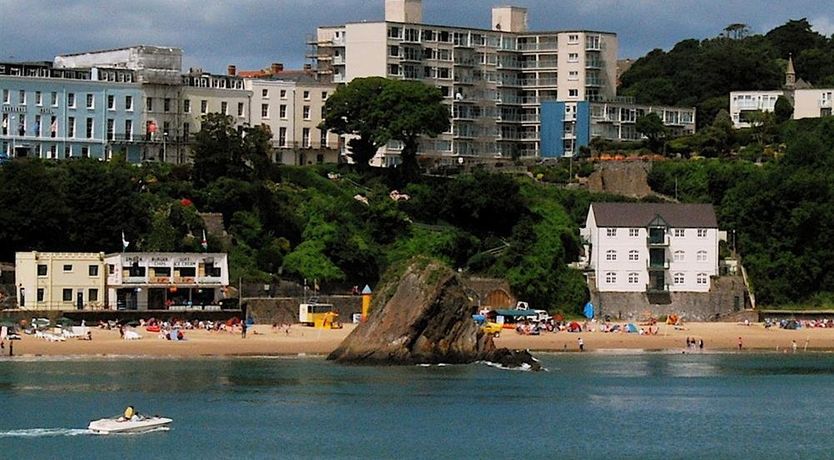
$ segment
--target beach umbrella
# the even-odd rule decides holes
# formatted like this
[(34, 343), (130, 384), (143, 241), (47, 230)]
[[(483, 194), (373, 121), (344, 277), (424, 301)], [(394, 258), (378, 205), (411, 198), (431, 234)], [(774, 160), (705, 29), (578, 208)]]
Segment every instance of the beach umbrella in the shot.
[(589, 319), (593, 319), (595, 315), (595, 311), (594, 306), (591, 302), (587, 302), (584, 307), (583, 313), (586, 318)]

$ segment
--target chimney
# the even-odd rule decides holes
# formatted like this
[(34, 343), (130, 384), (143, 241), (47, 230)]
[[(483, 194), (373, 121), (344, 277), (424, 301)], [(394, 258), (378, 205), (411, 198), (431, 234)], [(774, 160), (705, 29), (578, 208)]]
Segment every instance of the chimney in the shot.
[(273, 75), (280, 73), (284, 70), (284, 67), (282, 63), (272, 63), (270, 69), (270, 73)]
[(385, 0), (385, 20), (389, 22), (410, 23), (417, 24), (422, 23), (422, 0)]
[(492, 8), (492, 29), (498, 31), (522, 33), (527, 31), (527, 8), (511, 6), (503, 6)]
[(228, 65), (227, 70), (227, 75), (230, 76), (236, 76), (236, 66), (234, 65)]

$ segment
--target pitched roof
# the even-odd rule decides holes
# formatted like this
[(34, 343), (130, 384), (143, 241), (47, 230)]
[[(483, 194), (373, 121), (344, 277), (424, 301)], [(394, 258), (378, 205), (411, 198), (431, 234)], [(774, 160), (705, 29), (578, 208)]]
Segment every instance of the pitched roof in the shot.
[(594, 213), (595, 222), (598, 227), (645, 227), (659, 215), (672, 228), (718, 228), (717, 221), (713, 206), (709, 204), (640, 203), (592, 203), (591, 207)]

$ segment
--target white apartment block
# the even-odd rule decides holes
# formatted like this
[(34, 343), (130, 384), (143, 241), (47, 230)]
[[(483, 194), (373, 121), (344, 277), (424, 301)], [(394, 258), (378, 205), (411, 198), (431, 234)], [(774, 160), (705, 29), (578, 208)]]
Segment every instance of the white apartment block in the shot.
[(718, 252), (719, 232), (713, 206), (706, 204), (605, 203), (593, 203), (590, 207), (582, 236), (585, 243), (586, 267), (594, 273), (597, 289), (602, 292), (709, 292), (711, 285), (711, 277), (719, 275)]
[(336, 84), (317, 82), (314, 77), (308, 75), (284, 76), (258, 78), (245, 78), (245, 88), (251, 93), (251, 107), (249, 117), (253, 126), (264, 125), (270, 128), (275, 156), (274, 160), (283, 164), (300, 165), (337, 162), (340, 152), (340, 138), (337, 134), (318, 128), (323, 120), (324, 105), (327, 99), (335, 90)]
[[(519, 7), (497, 7), (492, 10), (492, 27), (488, 29), (423, 24), (421, 0), (386, 0), (385, 5), (385, 21), (353, 23), (337, 26), (319, 27), (315, 36), (310, 38), (310, 56), (321, 81), (345, 84), (355, 78), (374, 76), (422, 81), (440, 88), (452, 115), (452, 128), (435, 139), (424, 139), (419, 146), (421, 154), (441, 157), (462, 156), (483, 157), (539, 157), (541, 137), (540, 107), (543, 101), (566, 101), (570, 103), (612, 99), (616, 93), (616, 65), (618, 42), (614, 33), (581, 30), (536, 32), (527, 30), (527, 10)], [(392, 142), (382, 151), (386, 164), (395, 163), (401, 146)]]
[(751, 127), (749, 117), (751, 113), (760, 112), (773, 112), (775, 107), (776, 102), (780, 96), (785, 96), (786, 92), (782, 90), (771, 90), (767, 91), (738, 91), (730, 93), (730, 115), (733, 121), (735, 128), (746, 128)]
[(675, 137), (694, 133), (696, 129), (696, 107), (678, 107), (635, 104), (632, 100), (625, 98), (617, 98), (617, 100), (600, 102), (594, 102), (590, 103), (591, 128), (590, 139), (599, 138), (618, 141), (634, 141), (644, 139), (641, 133), (636, 130), (636, 120), (650, 113), (655, 113), (663, 122), (671, 137)]
[(81, 253), (41, 252), (16, 252), (15, 276), (18, 304), (21, 309), (34, 310), (57, 310), (62, 311), (100, 309), (105, 305), (105, 293), (104, 253)]
[[(206, 73), (199, 69), (191, 69), (188, 74), (182, 76), (182, 100), (179, 108), (182, 114), (182, 125), (180, 131), (185, 139), (189, 139), (201, 129), (202, 117), (210, 113), (217, 113), (231, 116), (236, 127), (241, 128), (245, 125), (250, 124), (250, 107), (252, 91), (245, 88), (243, 79), (234, 75), (218, 75)], [(163, 128), (163, 135), (170, 132)]]

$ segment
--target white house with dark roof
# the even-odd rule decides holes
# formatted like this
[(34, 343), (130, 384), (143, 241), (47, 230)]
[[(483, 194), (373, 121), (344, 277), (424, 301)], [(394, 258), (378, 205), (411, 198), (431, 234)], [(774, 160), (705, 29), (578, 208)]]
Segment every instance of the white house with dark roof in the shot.
[(586, 268), (594, 272), (597, 288), (601, 292), (709, 292), (711, 285), (711, 277), (719, 275), (718, 251), (719, 231), (713, 206), (708, 204), (626, 203), (593, 203), (589, 209), (585, 227), (580, 231), (585, 242)]

